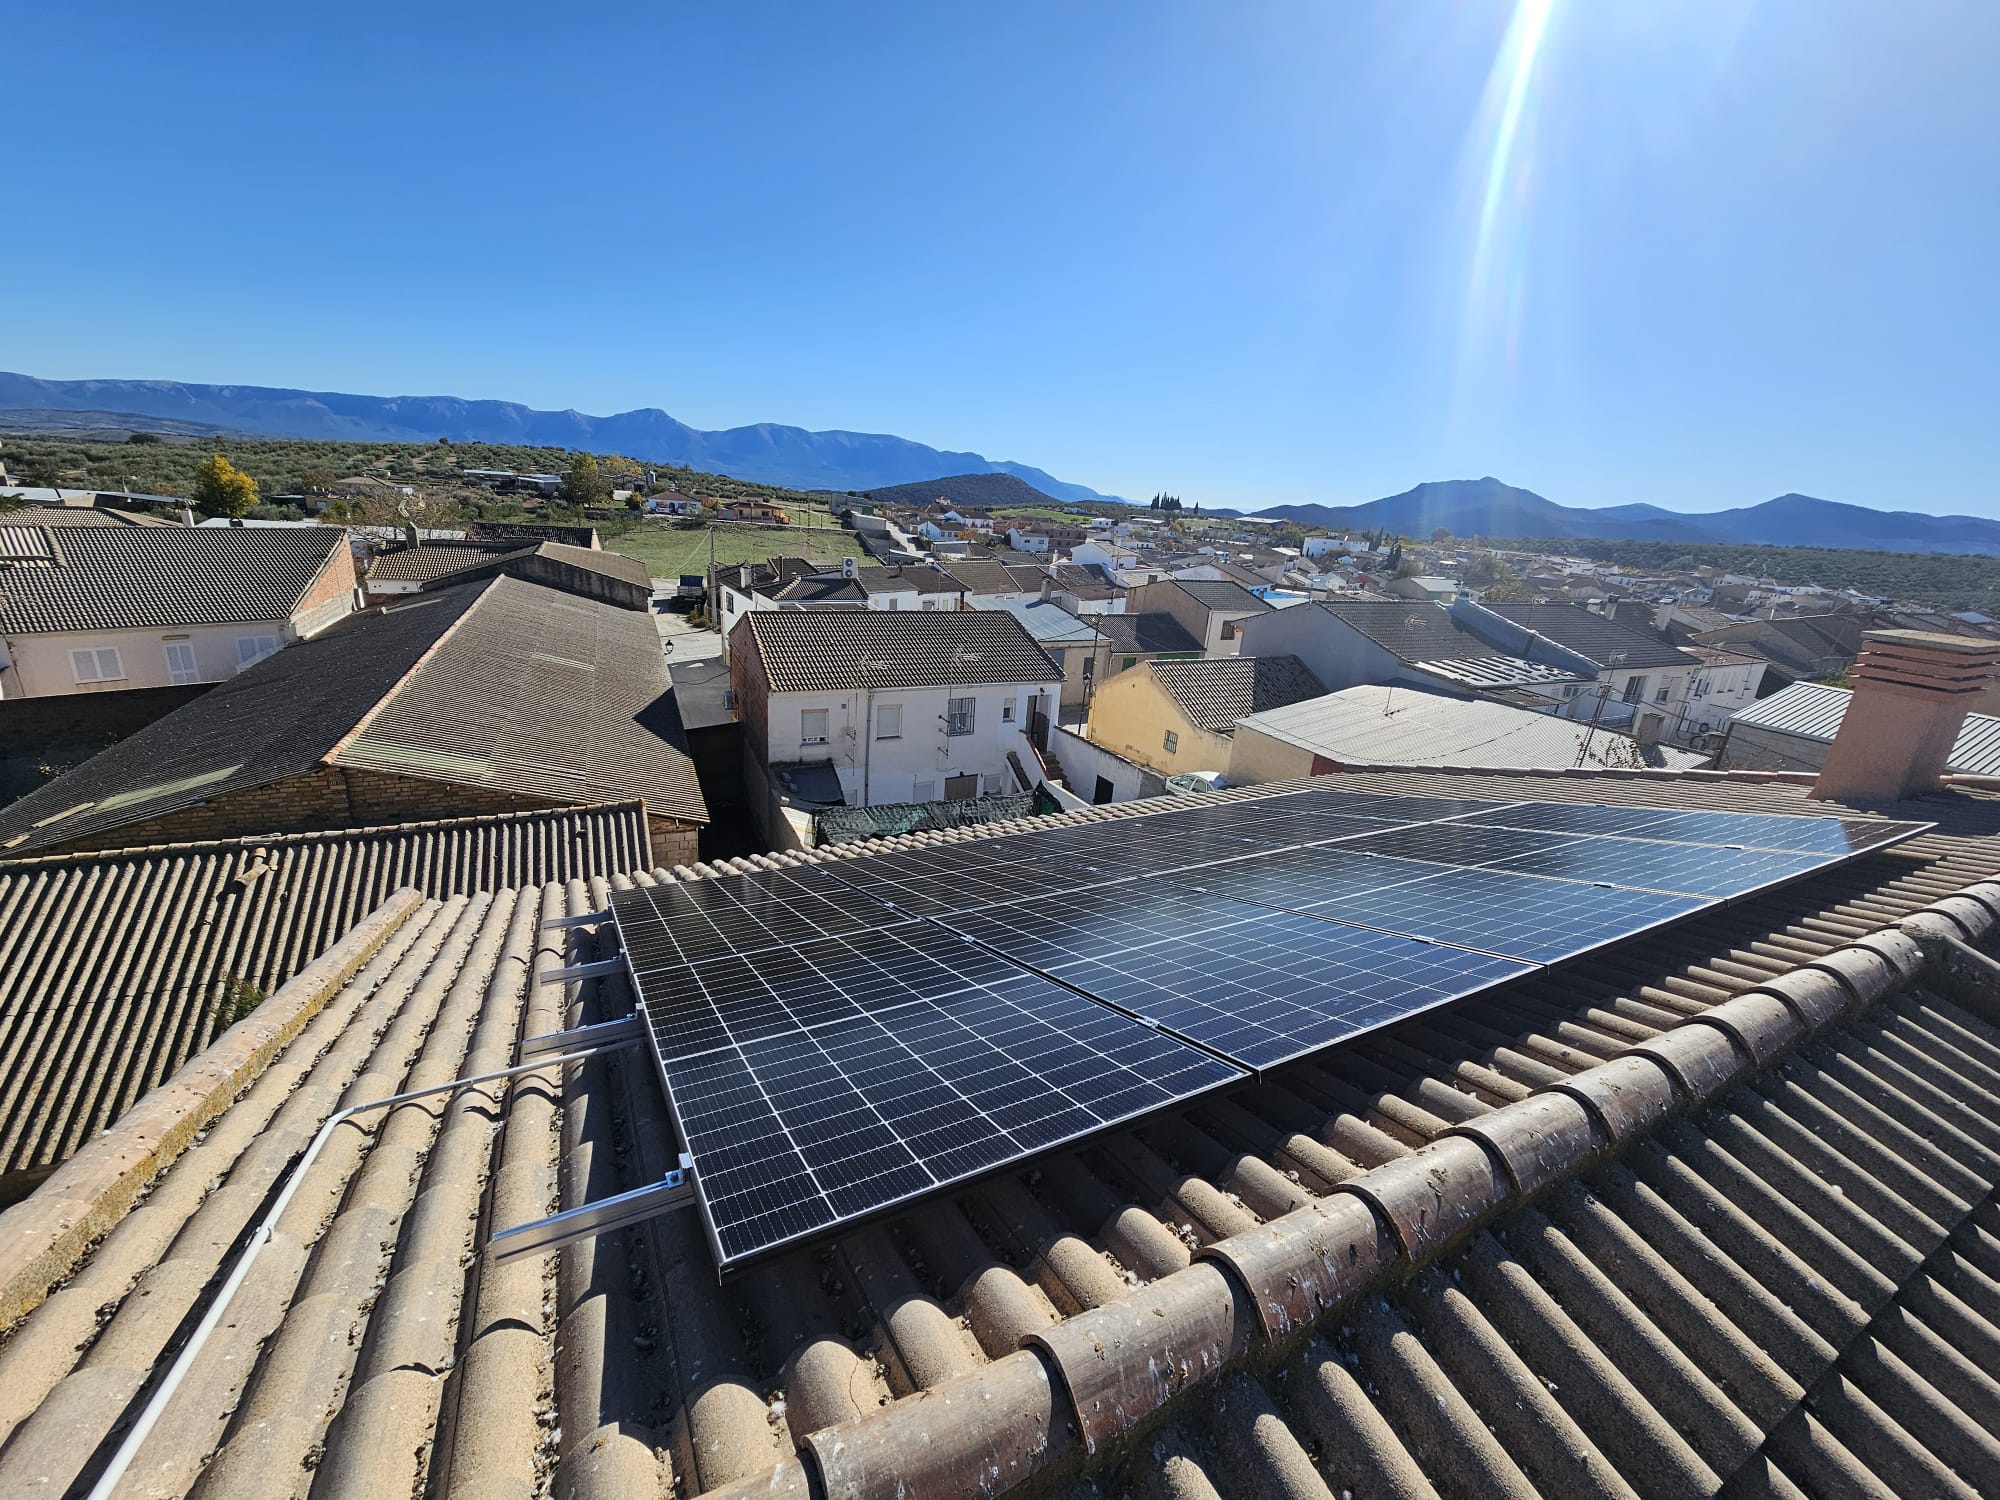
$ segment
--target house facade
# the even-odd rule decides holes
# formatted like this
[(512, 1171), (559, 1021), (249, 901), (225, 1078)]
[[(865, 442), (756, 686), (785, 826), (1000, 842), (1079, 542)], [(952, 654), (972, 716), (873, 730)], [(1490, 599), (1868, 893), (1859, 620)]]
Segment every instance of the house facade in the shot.
[(1135, 613), (1158, 611), (1173, 615), (1201, 644), (1204, 655), (1211, 657), (1239, 655), (1241, 621), (1269, 612), (1273, 607), (1236, 582), (1223, 578), (1203, 579), (1181, 577), (1142, 585), (1128, 594), (1128, 611)]
[(795, 766), (825, 766), (837, 779), (841, 798), (850, 807), (994, 797), (1024, 790), (1017, 766), (1032, 774), (1037, 762), (1027, 732), (1037, 711), (1054, 720), (1064, 674), (1007, 611), (822, 613), (785, 611), (747, 613), (737, 624), (730, 652), (731, 686), (747, 749), (764, 773)]
[(1155, 661), (1113, 677), (1094, 694), (1089, 717), (1089, 738), (1094, 743), (1163, 774), (1229, 771), (1237, 718), (1321, 696), (1321, 685), (1295, 656), (1274, 656), (1170, 662)]
[(7, 554), (0, 584), (0, 698), (37, 697), (222, 682), (294, 642), (316, 635), (355, 611), (358, 600), (356, 571), (345, 531), (337, 527), (225, 528), (23, 527), (24, 535), (0, 541)]

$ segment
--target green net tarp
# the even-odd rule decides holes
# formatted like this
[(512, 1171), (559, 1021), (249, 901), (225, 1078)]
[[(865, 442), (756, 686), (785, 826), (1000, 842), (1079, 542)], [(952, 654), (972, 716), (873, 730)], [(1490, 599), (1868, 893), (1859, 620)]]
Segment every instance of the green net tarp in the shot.
[(979, 825), (1030, 817), (1062, 810), (1055, 799), (1040, 789), (1012, 796), (906, 804), (828, 808), (814, 813), (815, 844), (823, 847), (900, 834)]

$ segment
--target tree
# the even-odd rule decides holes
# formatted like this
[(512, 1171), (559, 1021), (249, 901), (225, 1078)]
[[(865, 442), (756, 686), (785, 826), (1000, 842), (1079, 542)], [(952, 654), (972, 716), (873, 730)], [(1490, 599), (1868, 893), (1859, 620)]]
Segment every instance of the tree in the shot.
[(42, 488), (61, 488), (62, 470), (53, 458), (45, 455), (31, 455), (23, 459), (19, 467), (18, 480), (31, 487)]
[[(1403, 561), (1403, 554), (1400, 539), (1391, 546), (1386, 558), (1386, 565), (1391, 574), (1399, 574)], [(1414, 576), (1414, 568), (1412, 574), (1407, 576)]]
[(578, 455), (563, 477), (560, 493), (561, 501), (568, 506), (579, 507), (601, 502), (609, 497), (611, 485), (592, 455), (586, 453)]
[(1447, 527), (1441, 525), (1434, 528), (1430, 539), (1435, 543), (1441, 543), (1451, 540), (1452, 534)]
[(159, 435), (151, 432), (136, 431), (129, 434), (126, 443), (133, 445), (148, 445), (157, 444), (162, 441)]
[(239, 518), (260, 500), (256, 481), (219, 454), (215, 454), (197, 470), (191, 499), (193, 508), (205, 516)]
[(314, 465), (304, 470), (299, 481), (301, 493), (308, 496), (318, 496), (328, 494), (336, 481), (333, 472), (322, 466)]
[(1528, 603), (1537, 601), (1537, 593), (1522, 579), (1515, 576), (1505, 576), (1497, 580), (1482, 592), (1482, 602), (1507, 602)]

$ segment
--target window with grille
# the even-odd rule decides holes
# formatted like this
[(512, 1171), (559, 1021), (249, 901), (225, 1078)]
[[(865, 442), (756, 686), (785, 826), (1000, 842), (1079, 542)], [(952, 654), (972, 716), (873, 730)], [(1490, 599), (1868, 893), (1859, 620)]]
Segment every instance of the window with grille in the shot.
[(972, 734), (974, 726), (976, 699), (972, 697), (948, 699), (947, 732), (948, 736), (962, 736)]

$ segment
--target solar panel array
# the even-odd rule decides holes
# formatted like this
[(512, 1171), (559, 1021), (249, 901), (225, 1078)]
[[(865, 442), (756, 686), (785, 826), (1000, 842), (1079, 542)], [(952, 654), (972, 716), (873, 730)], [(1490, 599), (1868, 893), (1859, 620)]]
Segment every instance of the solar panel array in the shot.
[(1874, 819), (1709, 813), (1653, 808), (1376, 795), (1318, 787), (1110, 821), (970, 839), (945, 847), (618, 892), (612, 904), (670, 1106), (684, 1138), (718, 1266), (725, 1269), (1650, 928), (1895, 843), (1932, 825)]

